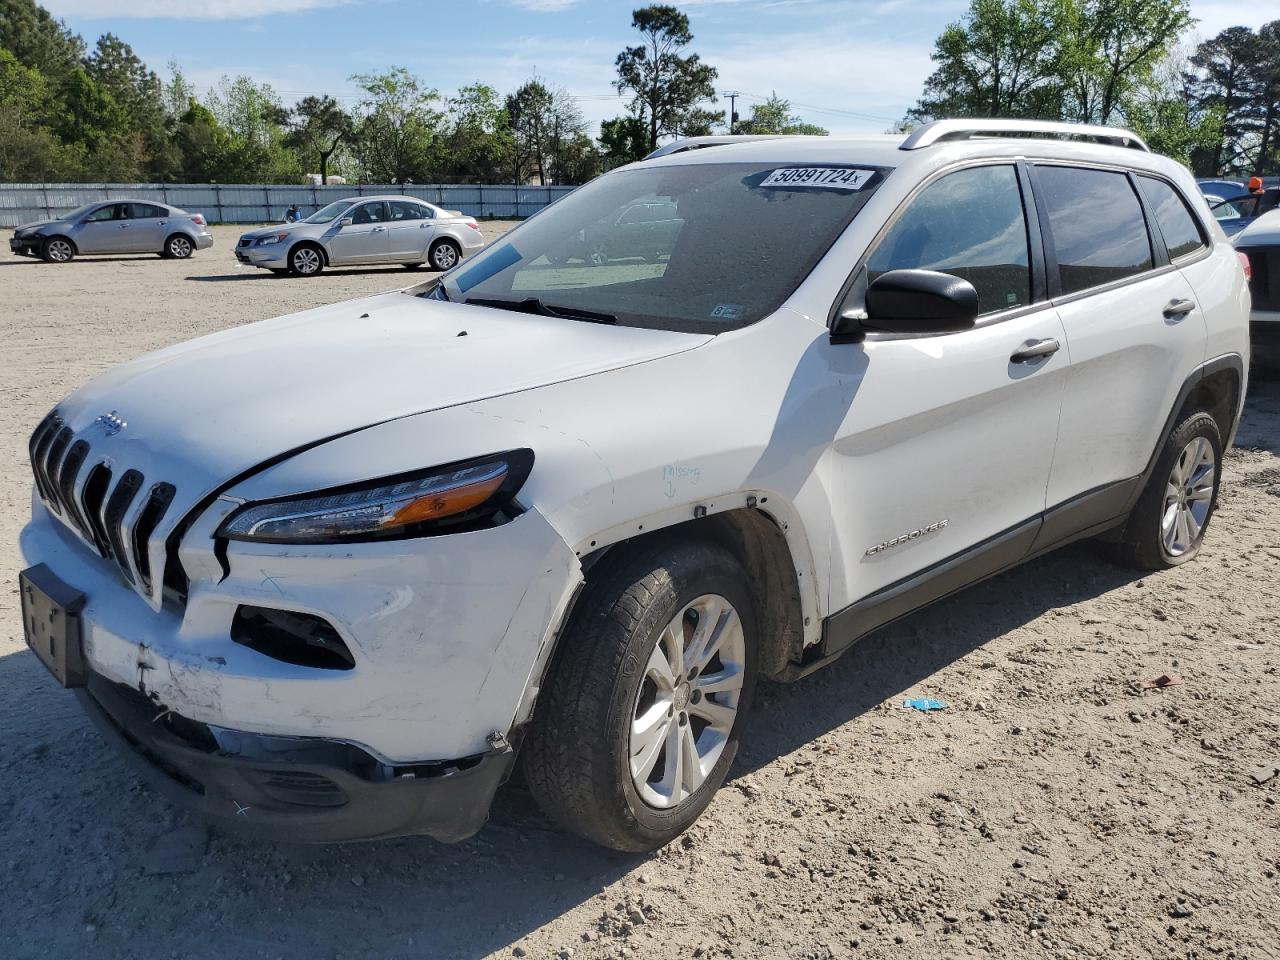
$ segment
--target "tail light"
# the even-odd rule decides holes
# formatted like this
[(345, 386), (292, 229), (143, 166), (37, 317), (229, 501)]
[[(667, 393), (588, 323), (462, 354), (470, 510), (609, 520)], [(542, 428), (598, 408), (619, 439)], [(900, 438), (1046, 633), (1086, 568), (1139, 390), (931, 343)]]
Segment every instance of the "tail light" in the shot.
[(465, 221), (465, 225), (479, 232), (480, 228), (477, 221), (473, 219)]
[(1242, 267), (1246, 280), (1252, 280), (1252, 270), (1251, 263), (1247, 254), (1237, 249), (1236, 254)]
[(191, 215), (191, 220), (196, 224), (202, 226), (206, 225), (206, 221), (202, 214), (197, 213)]

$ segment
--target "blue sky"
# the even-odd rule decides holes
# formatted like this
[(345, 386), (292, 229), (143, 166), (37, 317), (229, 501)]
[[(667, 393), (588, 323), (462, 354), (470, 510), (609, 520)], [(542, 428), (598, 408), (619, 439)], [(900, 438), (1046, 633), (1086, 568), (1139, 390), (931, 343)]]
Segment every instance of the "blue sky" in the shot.
[[(573, 94), (594, 129), (600, 120), (623, 112), (626, 102), (611, 89), (615, 54), (631, 41), (630, 14), (637, 0), (45, 0), (44, 6), (91, 42), (107, 30), (124, 38), (158, 72), (173, 58), (202, 92), (225, 74), (246, 74), (272, 85), (287, 103), (307, 93), (326, 93), (356, 102), (348, 76), (403, 64), (445, 94), (464, 84), (482, 80), (507, 93), (535, 72)], [(929, 55), (939, 30), (962, 14), (968, 0), (676, 0), (691, 18), (695, 50), (720, 71), (718, 90), (741, 90), (740, 114), (773, 91), (790, 100), (797, 114), (836, 133), (881, 132), (914, 102), (931, 67)], [(1256, 27), (1268, 19), (1262, 7), (1224, 0), (1191, 0), (1193, 14), (1201, 20), (1195, 34), (1207, 36), (1236, 23)]]

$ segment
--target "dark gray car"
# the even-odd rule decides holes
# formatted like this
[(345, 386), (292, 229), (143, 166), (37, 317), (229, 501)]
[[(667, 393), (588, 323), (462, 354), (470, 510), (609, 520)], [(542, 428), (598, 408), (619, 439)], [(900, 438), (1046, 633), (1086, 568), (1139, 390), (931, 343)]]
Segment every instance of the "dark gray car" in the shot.
[(68, 262), (78, 255), (101, 254), (155, 253), (167, 258), (186, 259), (196, 250), (206, 249), (214, 243), (203, 215), (188, 213), (178, 208), (148, 201), (112, 200), (87, 204), (59, 218), (19, 226), (10, 241), (11, 251), (21, 255), (38, 256), (49, 262)]

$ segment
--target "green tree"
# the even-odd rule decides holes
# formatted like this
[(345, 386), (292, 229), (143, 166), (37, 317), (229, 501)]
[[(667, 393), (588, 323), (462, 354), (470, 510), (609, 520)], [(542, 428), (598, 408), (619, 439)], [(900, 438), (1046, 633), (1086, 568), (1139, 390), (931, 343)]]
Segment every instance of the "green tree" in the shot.
[(223, 182), (262, 182), (281, 183), (300, 182), (303, 173), (298, 155), (285, 145), (287, 111), (270, 85), (258, 83), (245, 75), (233, 78), (225, 77), (207, 96), (205, 105), (228, 136), (228, 147), (223, 164), (224, 172)]
[(1060, 4), (1052, 0), (973, 0), (961, 21), (948, 25), (937, 39), (932, 59), (938, 65), (925, 84), (923, 96), (909, 114), (910, 120), (923, 121), (946, 117), (1032, 117), (1059, 119), (1062, 95), (1058, 72), (1055, 38)]
[(602, 121), (599, 139), (604, 166), (611, 168), (640, 160), (649, 152), (647, 127), (643, 119), (635, 116), (622, 116)]
[(660, 137), (670, 135), (694, 135), (708, 131), (715, 115), (701, 108), (701, 104), (715, 98), (714, 82), (718, 71), (701, 61), (698, 55), (681, 55), (693, 38), (688, 17), (674, 6), (659, 4), (633, 10), (632, 25), (643, 37), (641, 44), (625, 48), (616, 59), (618, 78), (614, 84), (619, 93), (631, 91), (633, 113), (647, 123), (649, 151), (656, 148)]
[(128, 116), (125, 125), (132, 137), (140, 140), (144, 157), (142, 174), (150, 179), (168, 180), (175, 176), (181, 165), (181, 160), (166, 128), (166, 113), (163, 101), (163, 85), (156, 74), (148, 68), (127, 43), (109, 33), (101, 36), (86, 61), (86, 69), (95, 82), (112, 97)]
[(49, 82), (38, 70), (22, 65), (9, 50), (0, 48), (0, 181), (17, 182), (35, 182), (60, 179), (67, 175), (65, 151), (61, 143), (50, 130), (49, 121), (56, 108), (54, 95)]
[(0, 46), (10, 52), (17, 63), (36, 70), (44, 77), (56, 85), (80, 67), (84, 52), (84, 44), (80, 37), (69, 30), (33, 0), (0, 0)]
[(751, 116), (745, 121), (740, 121), (737, 126), (737, 131), (744, 134), (803, 135), (826, 136), (829, 131), (817, 125), (811, 124), (799, 117), (792, 115), (790, 102), (778, 97), (774, 91), (767, 101), (752, 105)]
[(1140, 135), (1154, 151), (1193, 166), (1221, 141), (1221, 115), (1215, 110), (1200, 110), (1188, 95), (1185, 77), (1187, 65), (1185, 55), (1175, 54), (1156, 65), (1146, 81), (1128, 91), (1121, 105), (1125, 125)]
[(1256, 87), (1261, 53), (1257, 36), (1248, 27), (1230, 27), (1212, 38), (1199, 43), (1184, 74), (1188, 98), (1201, 112), (1216, 114), (1220, 120), (1220, 133), (1199, 168), (1198, 173), (1214, 176), (1248, 167), (1254, 123), (1252, 114), (1258, 94)]
[(491, 86), (479, 82), (460, 88), (454, 97), (448, 98), (446, 110), (446, 132), (440, 144), (440, 156), (436, 165), (445, 180), (463, 182), (493, 182), (507, 176), (510, 169), (512, 148), (512, 137), (506, 107), (496, 90)]
[(327, 184), (330, 159), (345, 144), (349, 144), (354, 137), (355, 128), (351, 116), (330, 96), (307, 96), (297, 103), (289, 115), (291, 129), (285, 140), (286, 145), (297, 151), (308, 165), (313, 160), (317, 161), (322, 184)]
[(1168, 56), (1180, 35), (1192, 24), (1186, 0), (1065, 0), (1057, 7), (1055, 34), (1058, 45), (1056, 60), (1067, 92), (1065, 118), (1082, 122), (1108, 124), (1114, 120), (1126, 95), (1150, 80), (1154, 67)]
[(436, 90), (426, 86), (404, 67), (393, 67), (384, 73), (355, 75), (351, 78), (366, 93), (360, 107), (366, 112), (358, 125), (354, 149), (369, 181), (401, 184), (411, 179), (429, 179), (432, 148), (443, 118), (436, 106), (440, 99)]

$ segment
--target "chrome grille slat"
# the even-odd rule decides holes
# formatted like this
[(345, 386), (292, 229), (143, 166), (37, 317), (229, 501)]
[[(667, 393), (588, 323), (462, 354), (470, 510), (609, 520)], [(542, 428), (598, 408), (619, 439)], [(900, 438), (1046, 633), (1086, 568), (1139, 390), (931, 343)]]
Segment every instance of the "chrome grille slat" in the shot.
[(59, 468), (56, 485), (60, 498), (68, 517), (86, 539), (90, 539), (87, 527), (78, 507), (75, 486), (80, 469), (88, 455), (88, 443), (83, 440), (77, 440), (68, 449)]
[(49, 502), (57, 512), (62, 513), (65, 508), (61, 502), (55, 478), (60, 467), (64, 453), (69, 445), (73, 434), (70, 428), (63, 425), (55, 435), (49, 447), (47, 455), (42, 464), (43, 474), (50, 493)]
[(56, 410), (37, 425), (28, 442), (36, 491), (47, 508), (105, 559), (113, 562), (127, 581), (156, 607), (162, 603), (164, 580), (171, 560), (166, 542), (153, 541), (176, 495), (176, 488), (168, 482), (149, 483), (140, 469), (122, 469), (106, 454), (112, 432), (101, 438), (92, 432), (102, 418), (85, 428), (79, 437)]

